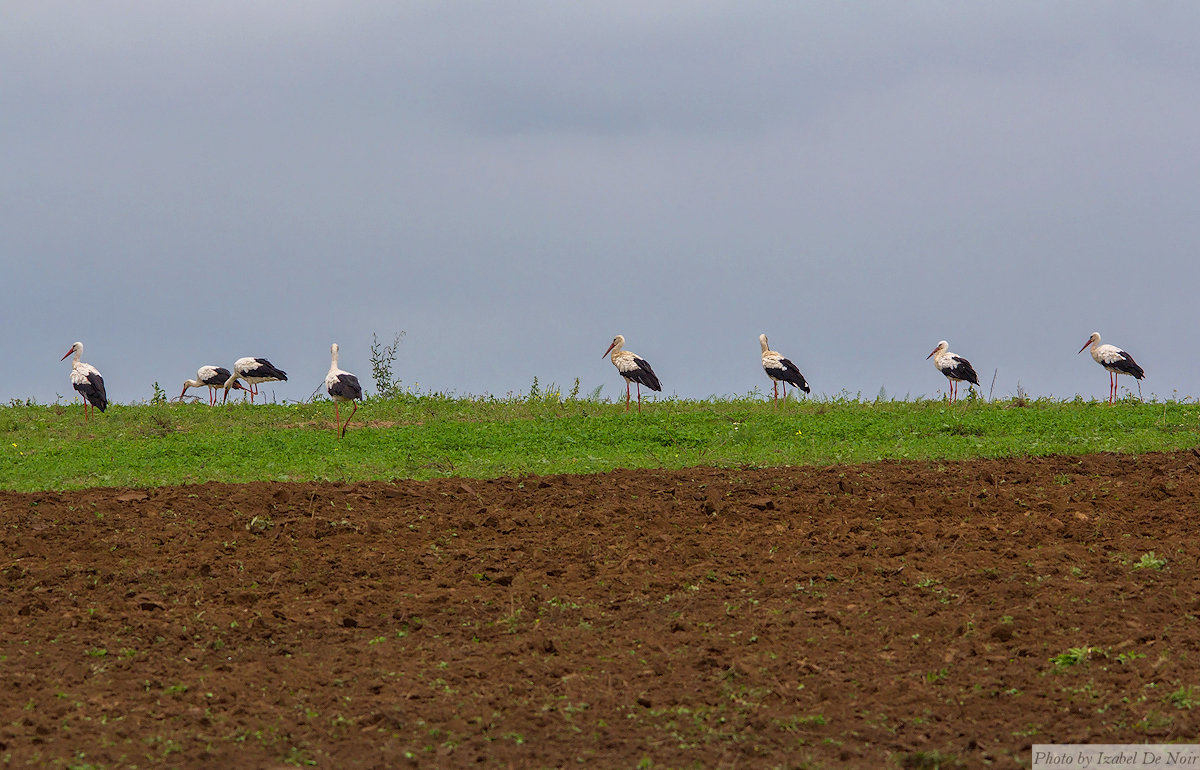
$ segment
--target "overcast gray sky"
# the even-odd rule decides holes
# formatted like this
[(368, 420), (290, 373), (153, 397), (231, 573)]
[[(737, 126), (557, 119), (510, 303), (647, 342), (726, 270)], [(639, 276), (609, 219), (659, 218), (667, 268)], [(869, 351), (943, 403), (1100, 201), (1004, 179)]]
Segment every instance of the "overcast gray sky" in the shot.
[(1190, 2), (920, 3), (570, 2), (98, 2), (5, 3), (0, 22), (0, 253), (3, 281), (0, 399), (74, 400), (62, 355), (77, 338), (118, 403), (149, 399), (155, 380), (173, 397), (198, 366), (264, 355), (292, 377), (273, 391), (277, 399), (306, 399), (325, 377), (330, 342), (341, 343), (341, 364), (369, 383), (369, 340), (405, 331), (395, 370), (405, 385), (461, 394), (527, 392), (533, 378), (617, 397), (624, 385), (602, 353), (616, 332), (653, 365), (669, 394), (691, 398), (771, 389), (759, 363), (758, 333), (798, 364), (817, 392), (933, 396), (946, 386), (925, 356), (945, 337), (997, 394), (1107, 397), (1108, 376), (1079, 349), (1093, 330), (1132, 353), (1148, 373), (1142, 391), (1165, 397), (1200, 396), (1200, 363), (1193, 340), (1200, 273), (1200, 4)]

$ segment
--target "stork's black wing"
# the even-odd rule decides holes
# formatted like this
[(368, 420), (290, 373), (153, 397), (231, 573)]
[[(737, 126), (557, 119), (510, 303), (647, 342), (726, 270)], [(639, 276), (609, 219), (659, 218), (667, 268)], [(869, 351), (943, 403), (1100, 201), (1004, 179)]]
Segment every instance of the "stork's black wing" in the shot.
[(78, 383), (73, 385), (74, 389), (91, 404), (102, 412), (106, 410), (107, 400), (105, 387), (102, 376), (94, 372), (88, 374), (85, 382)]
[(347, 373), (337, 374), (332, 384), (327, 389), (331, 396), (348, 400), (362, 399), (362, 389), (359, 380), (355, 375)]
[(810, 392), (809, 386), (803, 375), (795, 364), (787, 358), (779, 358), (780, 368), (768, 368), (764, 367), (768, 374), (774, 379), (790, 384), (806, 393)]
[(287, 374), (273, 365), (270, 361), (264, 358), (254, 358), (257, 365), (253, 370), (245, 372), (246, 376), (258, 378), (268, 377), (276, 380), (287, 381)]
[(626, 378), (642, 385), (645, 385), (653, 391), (661, 391), (661, 383), (648, 362), (640, 357), (635, 356), (636, 368), (622, 373)]
[(953, 365), (942, 371), (946, 376), (973, 384), (979, 386), (978, 376), (969, 361), (963, 358), (957, 356), (953, 356)]
[(1135, 361), (1131, 355), (1124, 351), (1120, 351), (1120, 357), (1104, 364), (1107, 369), (1123, 374), (1132, 376), (1139, 380), (1144, 377), (1144, 370)]
[(219, 387), (224, 386), (225, 382), (231, 377), (231, 371), (223, 367), (216, 367), (212, 373), (203, 380), (204, 384), (215, 387)]

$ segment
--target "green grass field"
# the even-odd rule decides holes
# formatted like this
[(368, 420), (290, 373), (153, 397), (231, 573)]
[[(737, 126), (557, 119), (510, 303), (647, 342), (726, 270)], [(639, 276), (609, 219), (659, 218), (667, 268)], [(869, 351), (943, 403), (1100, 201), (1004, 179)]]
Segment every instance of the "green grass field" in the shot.
[(1131, 453), (1188, 448), (1200, 444), (1200, 405), (1189, 402), (1139, 402), (1130, 398), (1111, 406), (1101, 402), (1035, 400), (984, 402), (826, 400), (791, 402), (778, 411), (758, 393), (739, 398), (647, 403), (643, 414), (625, 411), (624, 404), (543, 393), (536, 388), (528, 395), (501, 399), (414, 395), (365, 401), (343, 441), (335, 438), (332, 402), (251, 406), (240, 402), (213, 409), (201, 403), (115, 404), (85, 425), (80, 404), (0, 406), (0, 488), (23, 491), (111, 486), (141, 487), (211, 481), (348, 481), (457, 476), (480, 478), (536, 474), (604, 472), (614, 468), (677, 468), (691, 466), (774, 466), (902, 459), (952, 459), (1109, 451)]

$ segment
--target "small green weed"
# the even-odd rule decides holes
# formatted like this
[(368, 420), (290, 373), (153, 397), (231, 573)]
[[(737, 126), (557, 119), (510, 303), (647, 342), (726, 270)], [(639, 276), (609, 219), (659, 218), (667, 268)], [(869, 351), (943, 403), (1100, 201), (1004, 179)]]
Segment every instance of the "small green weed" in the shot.
[(1066, 652), (1053, 656), (1049, 659), (1056, 667), (1065, 668), (1078, 665), (1086, 661), (1095, 648), (1089, 647), (1077, 647), (1068, 649)]
[(1165, 700), (1172, 705), (1179, 709), (1185, 709), (1189, 710), (1195, 707), (1200, 701), (1200, 694), (1198, 694), (1193, 686), (1181, 686), (1179, 689), (1166, 696)]
[(1139, 561), (1132, 565), (1132, 569), (1148, 569), (1161, 570), (1166, 566), (1167, 560), (1156, 555), (1154, 550), (1142, 555)]
[(376, 387), (375, 398), (384, 399), (394, 399), (402, 395), (401, 380), (395, 378), (393, 370), (399, 345), (406, 332), (400, 331), (394, 337), (390, 344), (382, 344), (373, 332), (369, 359), (373, 378)]

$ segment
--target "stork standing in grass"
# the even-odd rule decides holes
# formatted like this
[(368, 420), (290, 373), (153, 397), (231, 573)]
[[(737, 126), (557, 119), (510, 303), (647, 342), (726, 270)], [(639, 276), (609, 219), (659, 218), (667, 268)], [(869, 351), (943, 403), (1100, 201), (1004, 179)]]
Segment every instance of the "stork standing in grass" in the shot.
[[(349, 422), (352, 418), (357, 409), (357, 400), (362, 399), (362, 389), (358, 378), (354, 375), (339, 368), (338, 362), (339, 352), (339, 346), (336, 342), (331, 345), (331, 365), (325, 380), (326, 390), (335, 403), (335, 431), (340, 425), (339, 439), (343, 437)], [(344, 425), (340, 423), (338, 404), (347, 401), (351, 402), (353, 407), (351, 415), (347, 419)]]
[[(223, 367), (207, 365), (198, 368), (196, 379), (190, 379), (185, 381), (181, 395), (178, 400), (182, 401), (188, 389), (207, 386), (209, 390), (210, 406), (215, 405), (216, 401), (215, 395), (218, 388), (222, 388), (231, 375), (230, 371)], [(232, 389), (249, 390), (235, 380), (232, 385)]]
[(784, 397), (785, 403), (787, 396), (786, 386), (790, 384), (806, 393), (810, 392), (809, 386), (802, 374), (794, 363), (777, 352), (769, 349), (766, 334), (760, 334), (759, 338), (762, 351), (762, 364), (766, 373), (773, 382), (773, 403), (777, 405), (779, 384), (783, 382)]
[(1104, 367), (1110, 373), (1110, 386), (1109, 403), (1112, 404), (1117, 394), (1117, 376), (1121, 374), (1129, 375), (1140, 381), (1144, 376), (1144, 370), (1135, 361), (1129, 353), (1111, 344), (1100, 344), (1101, 336), (1098, 332), (1093, 332), (1079, 353), (1091, 346), (1090, 354), (1094, 361)]
[(250, 394), (252, 404), (258, 392), (257, 384), (262, 382), (277, 381), (287, 381), (287, 374), (273, 365), (265, 358), (245, 357), (237, 360), (234, 365), (232, 373), (224, 384), (224, 395), (222, 403), (227, 399), (229, 391), (239, 379), (245, 381), (249, 387), (245, 388)]
[(74, 353), (70, 378), (73, 388), (84, 398), (85, 422), (90, 419), (89, 405), (104, 412), (108, 404), (104, 382), (100, 373), (95, 367), (80, 360), (83, 348), (83, 343), (77, 340), (60, 360), (65, 360)]
[(605, 356), (611, 355), (612, 362), (627, 384), (627, 412), (631, 402), (630, 383), (636, 383), (638, 395), (639, 414), (641, 411), (640, 385), (644, 384), (653, 391), (661, 391), (661, 384), (658, 378), (647, 361), (631, 352), (624, 350), (625, 338), (621, 335), (617, 335), (605, 352)]
[(949, 403), (955, 403), (958, 382), (965, 381), (970, 385), (979, 386), (977, 374), (968, 360), (948, 351), (948, 344), (947, 340), (942, 340), (928, 356), (927, 360), (932, 357), (936, 368), (949, 380)]

